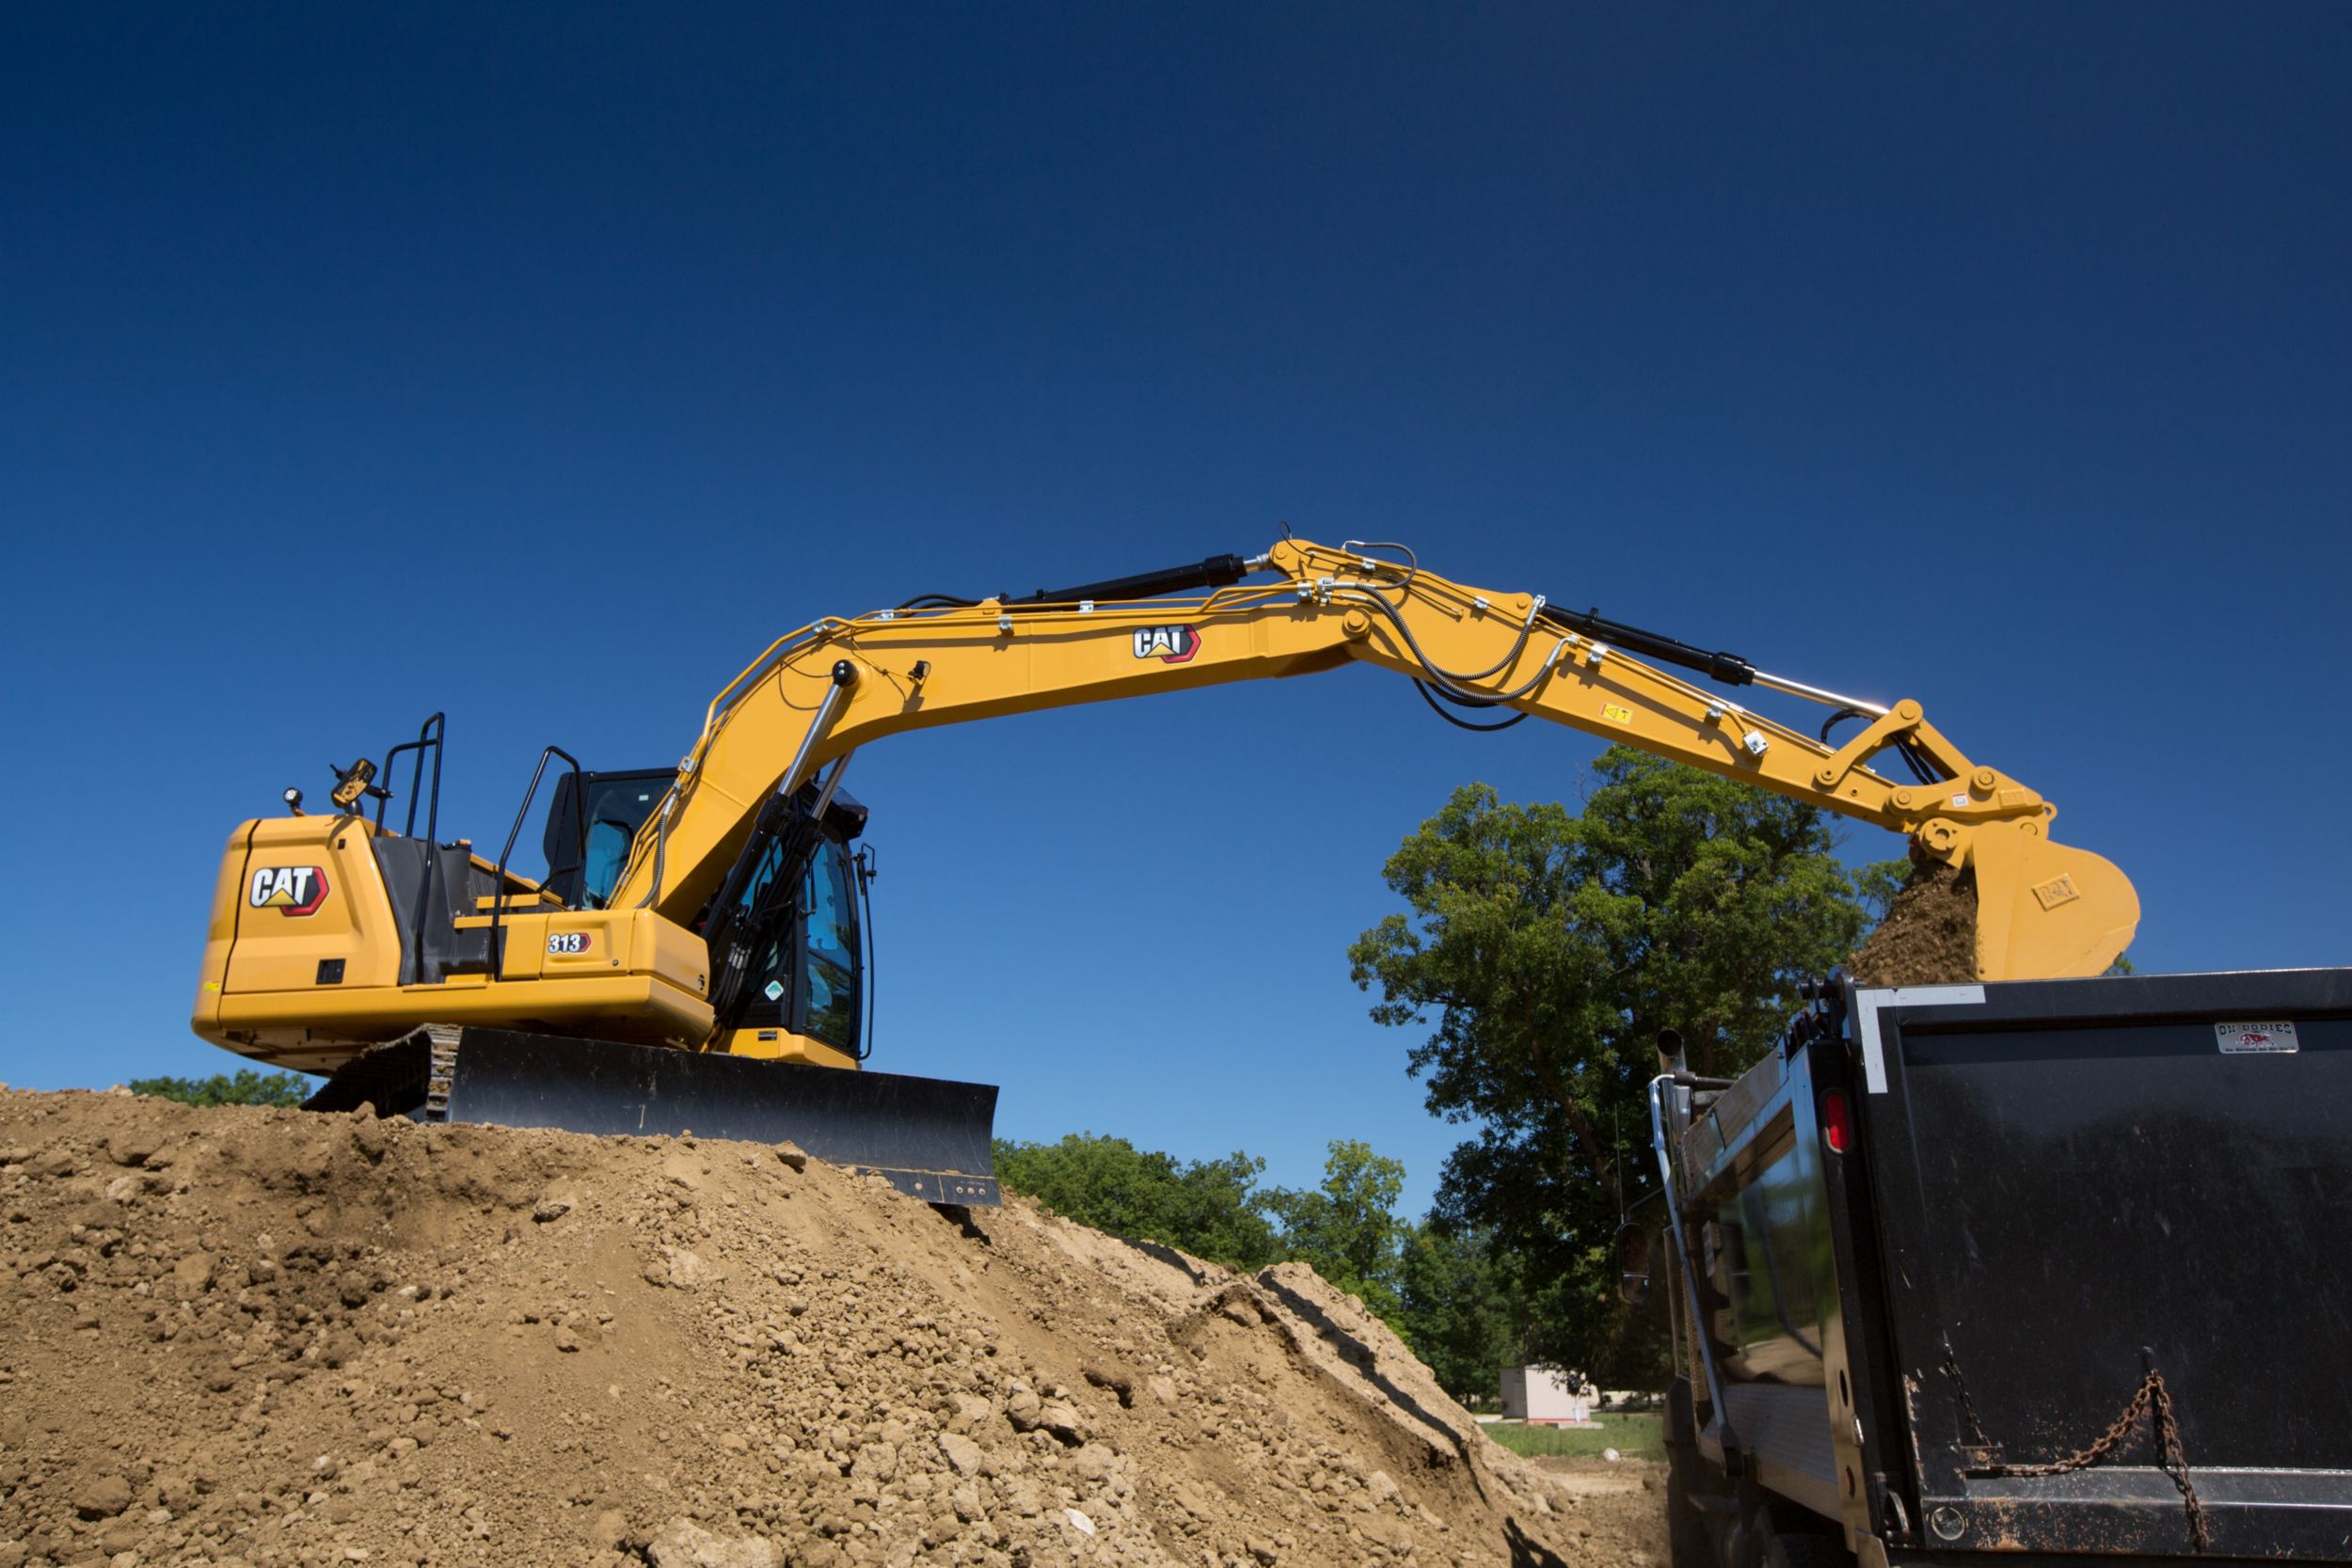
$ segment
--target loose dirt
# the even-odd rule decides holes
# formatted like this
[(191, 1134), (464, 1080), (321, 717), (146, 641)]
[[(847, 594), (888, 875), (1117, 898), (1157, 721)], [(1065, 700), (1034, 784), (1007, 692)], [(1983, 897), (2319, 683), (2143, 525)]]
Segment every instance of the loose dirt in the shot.
[(1667, 1482), (1667, 1465), (1647, 1461), (1623, 1460), (1613, 1463), (1587, 1457), (1539, 1456), (1530, 1460), (1580, 1504), (1582, 1526), (1606, 1527), (1611, 1539), (1631, 1544), (1637, 1551), (1662, 1565), (1672, 1560), (1662, 1503)]
[(641, 1564), (675, 1568), (1117, 1564), (1272, 1568), (1278, 1564), (1663, 1564), (1656, 1478), (1630, 1470), (1610, 1487), (1549, 1473), (1494, 1446), (1384, 1327), (1300, 1265), (1245, 1275), (1079, 1227), (1021, 1199), (960, 1219), (787, 1149), (691, 1139), (612, 1139), (241, 1108), (201, 1110), (125, 1095), (0, 1093), (0, 1564)]
[(1975, 950), (1979, 901), (1974, 878), (1939, 862), (1915, 863), (1909, 880), (1891, 902), (1885, 918), (1850, 960), (1849, 973), (1858, 984), (1868, 986), (1958, 984), (1976, 981)]

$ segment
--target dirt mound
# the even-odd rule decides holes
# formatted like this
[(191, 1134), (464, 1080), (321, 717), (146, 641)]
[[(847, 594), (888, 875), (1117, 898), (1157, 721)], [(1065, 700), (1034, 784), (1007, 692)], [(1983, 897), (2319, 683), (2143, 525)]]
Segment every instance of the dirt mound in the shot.
[(1973, 877), (1940, 862), (1916, 863), (1905, 886), (1895, 896), (1883, 922), (1851, 958), (1849, 972), (1856, 983), (1866, 986), (1902, 986), (1969, 983), (1977, 980), (1975, 945), (1979, 899)]
[(1653, 1510), (1603, 1509), (1487, 1441), (1385, 1328), (1300, 1266), (1247, 1276), (1079, 1227), (1021, 1201), (960, 1221), (871, 1181), (762, 1146), (680, 1139), (612, 1139), (245, 1109), (200, 1110), (124, 1095), (0, 1093), (0, 1568), (44, 1562), (326, 1564), (577, 1562), (703, 1568), (909, 1563), (1066, 1564), (1647, 1563), (1663, 1560)]

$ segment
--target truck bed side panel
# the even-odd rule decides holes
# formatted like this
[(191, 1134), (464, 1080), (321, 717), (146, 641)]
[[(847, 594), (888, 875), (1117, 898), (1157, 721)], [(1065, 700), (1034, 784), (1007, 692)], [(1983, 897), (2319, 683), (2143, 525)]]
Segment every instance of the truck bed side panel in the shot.
[(1883, 993), (1857, 992), (1856, 1010), (1875, 1010), (1883, 1090), (1860, 1097), (1892, 1294), (1895, 1367), (1907, 1394), (1915, 1465), (1931, 1544), (1951, 1549), (2183, 1552), (2191, 1549), (2189, 1509), (2141, 1425), (2095, 1465), (2041, 1478), (1997, 1472), (2062, 1460), (2098, 1440), (2156, 1372), (2176, 1414), (2181, 1452), (2216, 1555), (2352, 1560), (2352, 972), (2308, 971), (1987, 986), (1982, 1003), (1904, 1007)]

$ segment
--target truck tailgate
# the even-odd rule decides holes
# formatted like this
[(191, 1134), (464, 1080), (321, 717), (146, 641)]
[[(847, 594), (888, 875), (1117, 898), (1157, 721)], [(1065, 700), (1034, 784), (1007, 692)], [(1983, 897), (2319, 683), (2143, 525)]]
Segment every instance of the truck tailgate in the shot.
[[(2327, 970), (2044, 982), (1853, 994), (1865, 1080), (1863, 1129), (1889, 1285), (1891, 1343), (1909, 1413), (1910, 1454), (1921, 1509), (1915, 1537), (1930, 1549), (2138, 1553), (2352, 1560), (2352, 971)], [(2138, 1400), (2149, 1414), (2090, 1462), (2075, 1464)], [(2169, 1402), (2181, 1463), (2162, 1464), (2153, 1432)]]

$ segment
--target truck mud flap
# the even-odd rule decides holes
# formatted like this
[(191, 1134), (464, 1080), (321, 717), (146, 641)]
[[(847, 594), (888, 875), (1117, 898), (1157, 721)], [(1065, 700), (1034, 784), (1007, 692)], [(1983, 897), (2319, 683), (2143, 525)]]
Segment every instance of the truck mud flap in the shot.
[[(1002, 1202), (993, 1165), (993, 1120), (997, 1089), (992, 1085), (491, 1029), (442, 1031), (437, 1044), (422, 1031), (356, 1060), (308, 1102), (312, 1110), (349, 1110), (367, 1099), (382, 1111), (453, 1122), (555, 1129), (597, 1135), (680, 1135), (775, 1144), (789, 1140), (818, 1160), (884, 1177), (898, 1191), (933, 1203), (985, 1208)], [(437, 1054), (445, 1082), (434, 1083)]]

